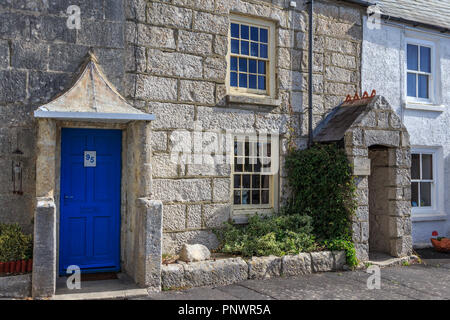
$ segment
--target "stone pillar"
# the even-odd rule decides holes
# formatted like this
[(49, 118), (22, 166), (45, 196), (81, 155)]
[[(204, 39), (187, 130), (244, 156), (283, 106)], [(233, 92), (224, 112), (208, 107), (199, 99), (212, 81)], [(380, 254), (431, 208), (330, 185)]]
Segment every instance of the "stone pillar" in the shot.
[(56, 280), (56, 206), (54, 200), (55, 178), (56, 154), (56, 125), (54, 121), (49, 119), (40, 119), (38, 125), (38, 130), (36, 170), (36, 206), (34, 220), (34, 237), (33, 260), (32, 289), (32, 294), (35, 298), (52, 296), (55, 292)]
[(33, 267), (32, 280), (32, 294), (33, 298), (51, 297), (55, 293), (56, 279), (56, 207), (52, 198), (37, 198), (37, 204), (35, 212), (34, 231)]
[(140, 285), (146, 287), (152, 291), (161, 291), (161, 281), (162, 245), (162, 228), (163, 206), (161, 201), (155, 200), (151, 200), (147, 198), (140, 198), (136, 200), (137, 223), (141, 229), (137, 232), (138, 242), (137, 252), (135, 254), (136, 259), (135, 264), (135, 281)]

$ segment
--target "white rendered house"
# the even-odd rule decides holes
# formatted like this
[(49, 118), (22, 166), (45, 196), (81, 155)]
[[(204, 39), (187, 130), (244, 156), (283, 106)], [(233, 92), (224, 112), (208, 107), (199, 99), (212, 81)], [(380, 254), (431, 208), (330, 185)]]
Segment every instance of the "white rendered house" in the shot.
[(450, 236), (450, 79), (450, 2), (435, 0), (382, 0), (368, 10), (373, 12), (364, 23), (362, 54), (362, 90), (375, 90), (387, 99), (402, 120), (410, 135), (411, 151), (411, 211), (413, 244), (417, 248), (431, 246), (430, 239), (434, 230), (441, 236)]

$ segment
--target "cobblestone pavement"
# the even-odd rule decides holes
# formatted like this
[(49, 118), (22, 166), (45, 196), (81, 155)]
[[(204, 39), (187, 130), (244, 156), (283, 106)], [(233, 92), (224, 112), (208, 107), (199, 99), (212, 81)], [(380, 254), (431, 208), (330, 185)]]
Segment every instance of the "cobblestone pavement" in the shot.
[(195, 300), (257, 300), (284, 299), (297, 300), (346, 299), (381, 300), (441, 299), (450, 300), (450, 259), (423, 263), (421, 264), (398, 267), (381, 268), (381, 288), (371, 290), (367, 289), (367, 280), (370, 275), (363, 270), (359, 271), (333, 272), (305, 275), (300, 277), (276, 278), (264, 280), (249, 280), (236, 284), (225, 286), (196, 288), (180, 291), (168, 291), (149, 295), (148, 299), (157, 299), (172, 300), (176, 299)]

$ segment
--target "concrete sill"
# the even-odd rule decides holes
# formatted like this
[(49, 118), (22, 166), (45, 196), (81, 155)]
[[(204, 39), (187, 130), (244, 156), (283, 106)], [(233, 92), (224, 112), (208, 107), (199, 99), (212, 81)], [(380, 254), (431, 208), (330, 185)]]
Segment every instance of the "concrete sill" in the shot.
[(411, 221), (414, 222), (419, 222), (434, 221), (438, 221), (447, 220), (447, 215), (445, 214), (437, 214), (433, 213), (427, 214), (419, 213), (421, 214), (416, 214), (412, 213), (411, 217)]
[(281, 102), (281, 100), (280, 99), (276, 99), (265, 96), (258, 97), (258, 96), (252, 97), (254, 96), (236, 95), (228, 95), (227, 94), (226, 99), (229, 104), (238, 104), (255, 105), (259, 106), (276, 108), (276, 107), (280, 106)]
[(405, 109), (418, 110), (427, 111), (440, 112), (444, 112), (445, 110), (445, 106), (443, 105), (423, 104), (417, 103), (412, 103), (410, 102), (405, 105)]

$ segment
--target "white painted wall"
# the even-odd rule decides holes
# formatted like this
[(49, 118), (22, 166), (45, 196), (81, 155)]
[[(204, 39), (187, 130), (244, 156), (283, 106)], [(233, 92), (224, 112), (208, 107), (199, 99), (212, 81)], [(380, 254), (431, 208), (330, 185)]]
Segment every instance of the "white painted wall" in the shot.
[[(438, 167), (437, 178), (438, 198), (436, 210), (418, 214), (413, 210), (412, 216), (413, 226), (413, 242), (415, 247), (431, 246), (430, 239), (432, 231), (437, 230), (441, 236), (450, 236), (450, 37), (430, 30), (426, 32), (421, 31), (417, 28), (412, 28), (405, 25), (390, 23), (382, 23), (379, 29), (371, 29), (364, 23), (364, 35), (362, 53), (362, 89), (370, 93), (372, 89), (377, 90), (377, 94), (384, 95), (402, 119), (410, 134), (411, 147), (434, 147), (438, 152)], [(406, 103), (405, 83), (406, 71), (406, 55), (405, 50), (407, 37), (413, 37), (433, 41), (437, 49), (435, 54), (437, 74), (436, 80), (437, 88), (437, 95), (435, 103), (430, 107), (441, 111), (433, 111), (409, 109), (412, 105)]]

